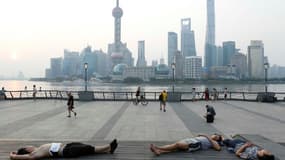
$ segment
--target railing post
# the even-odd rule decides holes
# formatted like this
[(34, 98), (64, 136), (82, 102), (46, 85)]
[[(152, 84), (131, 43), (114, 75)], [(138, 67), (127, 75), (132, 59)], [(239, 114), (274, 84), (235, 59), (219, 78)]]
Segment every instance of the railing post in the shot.
[(22, 91), (20, 91), (20, 99), (22, 99)]
[(231, 99), (231, 91), (230, 93), (230, 101)]
[(103, 91), (103, 98), (105, 101), (105, 93)]
[(45, 97), (47, 100), (47, 94), (45, 90)]
[(113, 92), (113, 99), (115, 102), (115, 92)]
[(244, 92), (242, 92), (243, 96), (243, 100), (245, 101), (245, 96)]

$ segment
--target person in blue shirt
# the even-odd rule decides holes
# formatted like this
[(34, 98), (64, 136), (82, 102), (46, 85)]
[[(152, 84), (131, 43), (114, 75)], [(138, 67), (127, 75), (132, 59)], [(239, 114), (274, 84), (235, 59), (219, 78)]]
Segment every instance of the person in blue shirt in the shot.
[(217, 151), (219, 151), (221, 150), (220, 141), (221, 143), (223, 138), (221, 135), (215, 134), (210, 136), (202, 134), (197, 136), (196, 137), (183, 139), (179, 141), (172, 144), (161, 146), (157, 146), (153, 144), (150, 144), (150, 149), (155, 155), (159, 156), (160, 154), (174, 152), (180, 150), (187, 151), (191, 152), (199, 150), (206, 150), (211, 148)]
[(274, 155), (267, 150), (264, 149), (255, 145), (250, 142), (247, 142), (243, 140), (239, 139), (225, 139), (224, 141), (223, 139), (223, 144), (227, 146), (229, 150), (236, 154), (236, 156), (237, 156), (242, 159), (253, 160), (273, 160), (275, 159)]

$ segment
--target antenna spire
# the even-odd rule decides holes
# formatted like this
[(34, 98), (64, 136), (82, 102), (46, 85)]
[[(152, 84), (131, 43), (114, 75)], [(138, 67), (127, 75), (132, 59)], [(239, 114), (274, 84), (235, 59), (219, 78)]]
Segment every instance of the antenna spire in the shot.
[(119, 0), (117, 0), (117, 7), (119, 7)]

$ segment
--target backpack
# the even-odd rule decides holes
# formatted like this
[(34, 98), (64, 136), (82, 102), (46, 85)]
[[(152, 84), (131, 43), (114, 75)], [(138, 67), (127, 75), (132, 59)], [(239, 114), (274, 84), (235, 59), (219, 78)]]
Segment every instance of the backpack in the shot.
[(211, 114), (207, 114), (206, 119), (207, 123), (213, 123), (214, 121), (214, 116)]
[(163, 98), (161, 93), (159, 96), (159, 101), (162, 101)]

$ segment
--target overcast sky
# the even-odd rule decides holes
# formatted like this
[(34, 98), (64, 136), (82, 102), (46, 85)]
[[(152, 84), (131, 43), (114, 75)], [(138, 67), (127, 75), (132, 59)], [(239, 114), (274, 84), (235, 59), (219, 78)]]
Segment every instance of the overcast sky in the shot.
[[(20, 70), (28, 77), (43, 77), (45, 69), (49, 67), (50, 57), (63, 57), (63, 50), (68, 49), (74, 51), (80, 51), (89, 44), (94, 49), (101, 49), (107, 53), (107, 44), (113, 42), (114, 28), (114, 20), (112, 16), (112, 10), (116, 4), (116, 0), (0, 0), (0, 75), (9, 76), (16, 76)], [(158, 59), (162, 56), (167, 58), (167, 32), (172, 31), (177, 32), (179, 36), (179, 47), (180, 45), (180, 19), (190, 17), (192, 21), (192, 28), (195, 32), (196, 47), (198, 56), (204, 57), (204, 48), (206, 25), (206, 0), (120, 0), (120, 5), (124, 12), (122, 19), (122, 41), (127, 43), (129, 48), (132, 52), (135, 59), (137, 58), (137, 40), (145, 40), (146, 46), (146, 59), (150, 65), (152, 59)], [(265, 47), (265, 55), (268, 56), (271, 64), (285, 65), (283, 53), (285, 54), (284, 42), (285, 34), (285, 12), (284, 8), (285, 4), (285, 0), (216, 0), (216, 41), (217, 45), (221, 45), (223, 41), (233, 40), (237, 42), (237, 46), (243, 53), (247, 53), (247, 47), (251, 40), (263, 40)]]

